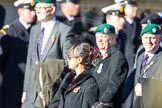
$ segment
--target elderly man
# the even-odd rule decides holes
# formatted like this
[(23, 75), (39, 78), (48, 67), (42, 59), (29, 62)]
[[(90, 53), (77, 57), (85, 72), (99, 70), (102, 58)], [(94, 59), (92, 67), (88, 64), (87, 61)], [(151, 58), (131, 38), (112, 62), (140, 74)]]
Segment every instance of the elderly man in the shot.
[(29, 37), (30, 29), (35, 21), (36, 19), (36, 17), (33, 4), (32, 6), (31, 4), (32, 0), (18, 0), (14, 2), (14, 6), (17, 8), (17, 12), (19, 16), (20, 17), (10, 24), (3, 27), (0, 31), (2, 34), (3, 35), (0, 40), (0, 70), (2, 73), (3, 80), (2, 85), (1, 91), (0, 102), (2, 106), (0, 106), (2, 108), (20, 108), (21, 104), (21, 96), (23, 89), (23, 85), (25, 70), (27, 56), (27, 52), (29, 41)]
[(128, 69), (128, 65), (126, 60), (122, 53), (116, 48), (116, 40), (115, 29), (112, 25), (106, 24), (102, 24), (95, 30), (96, 42), (97, 45), (100, 50), (102, 56), (98, 61), (96, 64), (96, 67), (94, 71), (93, 75), (97, 82), (99, 87), (99, 102), (101, 103), (105, 103), (113, 105), (114, 108), (121, 108), (121, 102), (120, 104), (121, 98), (121, 93), (122, 87), (124, 83), (125, 79), (127, 75)]
[[(162, 53), (161, 55), (162, 50), (160, 46), (160, 30), (158, 26), (159, 25), (153, 24), (148, 24), (147, 26), (143, 28), (140, 35), (142, 39), (142, 43), (144, 47), (145, 48), (140, 49), (137, 55), (136, 56), (135, 61), (134, 68), (132, 72), (135, 76), (134, 77), (134, 85), (131, 86), (133, 87), (135, 86), (134, 90), (135, 94), (134, 93), (133, 107), (136, 108), (144, 108), (141, 106), (145, 106), (143, 107), (146, 108), (149, 106), (147, 105), (153, 105), (154, 102), (149, 103), (148, 101), (147, 103), (147, 99), (149, 100), (150, 98), (154, 99), (153, 98), (148, 96), (150, 94), (145, 94), (148, 93), (147, 87), (150, 88), (148, 87), (150, 86), (146, 86), (147, 82), (148, 81), (146, 80), (151, 81), (151, 79), (160, 79), (161, 74), (160, 71), (156, 71), (160, 69), (161, 69), (160, 66), (159, 60), (161, 59)], [(156, 100), (155, 102), (157, 102)], [(159, 108), (158, 106), (157, 108)]]
[(125, 21), (124, 16), (124, 7), (125, 3), (122, 2), (122, 3), (115, 4), (102, 8), (102, 11), (105, 15), (106, 23), (107, 23), (114, 26), (115, 28), (115, 33), (117, 36), (117, 43), (118, 47), (123, 54), (124, 54), (125, 48), (125, 43), (127, 39), (127, 37), (125, 33), (123, 31)]
[[(28, 52), (26, 69), (25, 74), (24, 86), (24, 90), (22, 98), (22, 108), (36, 108), (40, 107), (39, 104), (39, 98), (41, 98), (43, 102), (44, 101), (42, 95), (42, 93), (37, 93), (36, 91), (35, 78), (34, 80), (36, 66), (38, 62), (42, 62), (42, 63), (52, 59), (66, 59), (68, 56), (68, 51), (74, 43), (75, 42), (74, 38), (74, 34), (72, 31), (71, 27), (68, 26), (56, 20), (55, 16), (56, 6), (55, 8), (56, 2), (55, 0), (44, 0), (38, 1), (40, 0), (35, 0), (35, 9), (38, 21), (39, 21), (37, 25), (33, 26), (32, 30), (31, 31), (29, 45)], [(57, 91), (59, 84), (57, 83), (53, 90), (55, 92)]]

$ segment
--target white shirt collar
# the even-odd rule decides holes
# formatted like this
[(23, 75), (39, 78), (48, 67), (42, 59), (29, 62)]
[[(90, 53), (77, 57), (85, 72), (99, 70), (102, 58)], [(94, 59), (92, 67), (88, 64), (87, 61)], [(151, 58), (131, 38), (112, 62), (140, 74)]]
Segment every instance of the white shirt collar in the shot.
[(70, 21), (74, 20), (74, 17), (69, 16), (65, 15), (68, 20)]
[(102, 55), (108, 51), (105, 50), (100, 50), (101, 55)]
[(41, 26), (41, 30), (43, 26), (45, 28), (44, 32), (44, 36), (43, 40), (42, 49), (41, 53), (43, 53), (44, 50), (49, 39), (51, 34), (56, 21), (56, 19), (54, 16), (53, 19), (45, 23), (42, 23)]
[(135, 21), (134, 20), (126, 17), (125, 18), (129, 24), (131, 24)]
[(41, 23), (41, 29), (42, 27), (47, 28), (51, 26), (48, 26), (56, 22), (56, 18), (54, 17), (53, 16), (52, 20), (49, 21), (45, 23)]
[(27, 28), (31, 27), (31, 24), (26, 24), (20, 17), (19, 19), (20, 23), (26, 28), (24, 29), (29, 29)]
[(153, 53), (145, 52), (145, 56), (147, 54), (149, 57), (147, 63), (149, 63), (149, 60), (150, 62), (157, 50), (158, 50), (159, 46), (158, 46)]

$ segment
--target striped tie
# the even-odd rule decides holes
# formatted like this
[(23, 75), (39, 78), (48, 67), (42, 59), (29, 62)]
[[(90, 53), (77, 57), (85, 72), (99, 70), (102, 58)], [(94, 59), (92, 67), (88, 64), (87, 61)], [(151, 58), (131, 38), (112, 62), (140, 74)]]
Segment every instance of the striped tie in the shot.
[(149, 57), (147, 53), (143, 58), (142, 65), (141, 63), (141, 68), (140, 72), (142, 73), (146, 67), (146, 63), (147, 63)]
[(38, 40), (38, 49), (39, 59), (41, 57), (42, 47), (44, 35), (44, 29), (46, 28), (42, 27)]

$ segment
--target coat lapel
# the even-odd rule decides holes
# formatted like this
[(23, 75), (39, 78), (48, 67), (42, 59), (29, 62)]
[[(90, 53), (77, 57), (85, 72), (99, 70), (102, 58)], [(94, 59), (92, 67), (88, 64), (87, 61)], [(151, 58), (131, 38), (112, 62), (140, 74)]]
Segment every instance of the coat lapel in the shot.
[(107, 60), (105, 59), (109, 57), (113, 54), (112, 53), (116, 52), (114, 51), (117, 50), (116, 47), (116, 45), (115, 45), (111, 47), (107, 50), (108, 56), (105, 58), (102, 57), (104, 56), (99, 57), (99, 58), (95, 64), (97, 66), (102, 62), (105, 60)]
[(34, 31), (36, 32), (34, 32), (35, 34), (33, 34), (33, 38), (34, 36), (35, 35), (35, 39), (33, 39), (34, 41), (34, 50), (36, 54), (34, 55), (37, 55), (37, 62), (39, 60), (38, 51), (37, 47), (38, 49), (38, 41), (39, 35), (41, 31), (41, 25), (39, 24)]
[[(159, 57), (161, 53), (161, 47), (159, 47), (159, 48), (156, 52), (152, 59), (151, 60), (147, 65), (144, 71), (144, 73), (147, 73), (148, 75), (147, 70), (160, 59), (159, 58)], [(148, 70), (148, 72), (149, 72), (149, 71)]]
[(71, 84), (71, 86), (69, 86), (69, 88), (65, 91), (64, 95), (68, 94), (67, 93), (75, 88), (86, 80), (91, 76), (92, 76), (90, 69), (89, 71), (86, 71), (79, 75)]
[(41, 58), (40, 61), (44, 61), (50, 49), (54, 43), (54, 41), (52, 41), (51, 37), (52, 39), (52, 35), (53, 36), (57, 37), (58, 26), (59, 22), (56, 21), (56, 22), (52, 30), (46, 45)]
[(137, 59), (137, 66), (136, 71), (135, 75), (136, 73), (135, 77), (136, 81), (135, 79), (135, 85), (138, 81), (136, 80), (138, 80), (141, 74), (140, 72), (141, 68), (142, 60), (143, 60), (144, 52), (143, 52), (140, 54), (139, 55)]

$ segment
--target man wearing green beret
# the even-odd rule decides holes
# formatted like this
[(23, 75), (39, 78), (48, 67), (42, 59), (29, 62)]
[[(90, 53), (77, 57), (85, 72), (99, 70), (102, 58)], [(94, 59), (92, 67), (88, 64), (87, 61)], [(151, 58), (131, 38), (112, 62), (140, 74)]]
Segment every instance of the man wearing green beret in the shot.
[[(162, 51), (162, 49), (160, 45), (160, 30), (158, 25), (154, 24), (148, 24), (147, 26), (143, 28), (140, 34), (140, 35), (142, 39), (142, 43), (144, 48), (140, 49), (137, 54), (135, 60), (135, 62), (133, 70), (132, 70), (130, 75), (134, 75), (132, 79), (133, 80), (134, 78), (134, 84), (132, 84), (132, 88), (134, 92), (134, 96), (132, 105), (133, 107), (134, 108), (148, 108), (146, 107), (155, 108), (161, 108), (158, 106), (161, 106), (160, 102), (155, 98), (161, 96), (161, 94), (158, 90), (161, 85), (159, 79), (161, 79), (161, 71), (162, 69), (160, 65), (161, 65)], [(152, 90), (152, 88), (156, 88), (156, 91)], [(154, 83), (155, 79), (157, 80), (155, 85), (155, 83)], [(128, 77), (130, 77), (129, 75)], [(160, 97), (159, 99), (161, 99)], [(158, 107), (155, 107), (156, 106)]]
[(121, 93), (122, 87), (126, 78), (126, 77), (128, 70), (128, 64), (125, 58), (121, 52), (116, 47), (116, 41), (115, 28), (111, 25), (107, 24), (103, 24), (99, 26), (98, 26), (96, 30), (95, 31), (96, 43), (100, 51), (102, 56), (101, 57), (96, 64), (96, 67), (94, 71), (93, 75), (97, 82), (99, 86), (99, 100), (100, 104), (103, 103), (109, 104), (113, 105), (114, 108), (121, 108)]
[[(35, 69), (39, 62), (42, 63), (52, 59), (66, 59), (68, 56), (68, 50), (72, 47), (75, 42), (74, 38), (74, 34), (71, 28), (71, 27), (68, 26), (58, 21), (55, 17), (56, 5), (56, 1), (54, 0), (35, 0), (35, 9), (34, 7), (37, 17), (38, 23), (31, 29), (29, 45), (28, 50), (27, 62), (25, 74), (24, 86), (22, 100), (22, 108), (40, 108), (39, 102), (40, 103), (43, 103), (43, 105), (47, 105), (48, 104), (44, 102), (46, 101), (44, 98), (43, 88), (41, 88), (41, 92), (36, 92), (35, 75)], [(59, 88), (54, 86), (52, 89), (54, 94), (57, 90)], [(40, 85), (44, 83), (41, 79), (40, 81)], [(59, 85), (58, 83), (54, 85)], [(39, 101), (41, 98), (40, 102)]]

